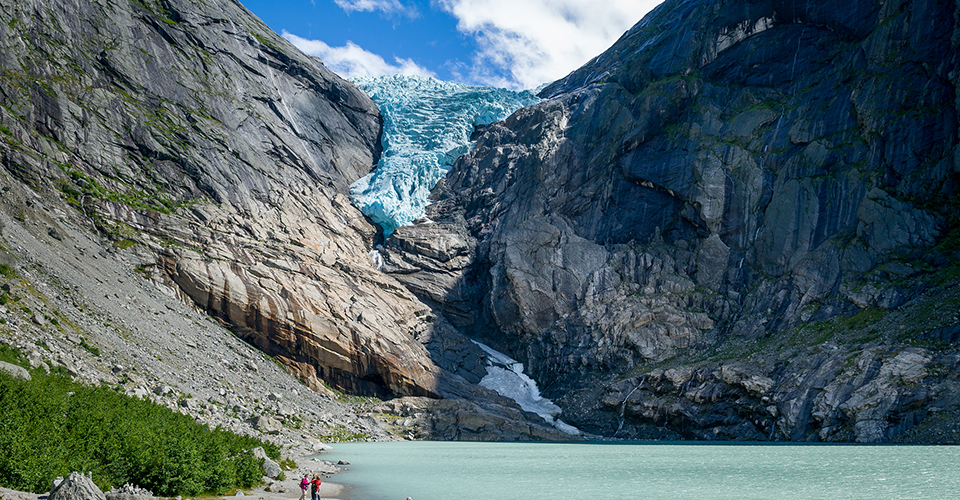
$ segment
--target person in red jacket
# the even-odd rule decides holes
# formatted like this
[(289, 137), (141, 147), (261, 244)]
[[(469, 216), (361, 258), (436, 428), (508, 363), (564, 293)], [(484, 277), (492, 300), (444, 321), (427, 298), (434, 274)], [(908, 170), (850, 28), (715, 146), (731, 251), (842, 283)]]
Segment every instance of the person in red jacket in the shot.
[(311, 488), (312, 500), (317, 500), (320, 498), (320, 494), (321, 480), (319, 476), (315, 474), (311, 482)]

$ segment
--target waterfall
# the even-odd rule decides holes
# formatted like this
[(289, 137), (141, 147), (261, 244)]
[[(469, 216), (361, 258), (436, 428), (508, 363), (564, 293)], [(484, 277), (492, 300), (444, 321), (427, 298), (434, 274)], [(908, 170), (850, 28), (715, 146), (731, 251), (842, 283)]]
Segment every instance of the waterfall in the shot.
[(624, 398), (621, 404), (621, 411), (618, 428), (612, 437), (616, 437), (619, 432), (621, 431), (624, 424), (625, 418), (625, 408), (628, 400), (630, 396), (642, 386), (645, 382), (645, 374), (641, 379), (637, 386), (634, 387)]

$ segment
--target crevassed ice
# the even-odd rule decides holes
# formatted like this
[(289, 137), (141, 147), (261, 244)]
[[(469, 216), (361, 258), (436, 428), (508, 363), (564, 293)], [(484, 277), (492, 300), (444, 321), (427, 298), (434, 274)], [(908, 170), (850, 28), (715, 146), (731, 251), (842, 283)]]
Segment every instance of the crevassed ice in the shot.
[(469, 137), (476, 125), (485, 125), (504, 119), (521, 107), (536, 103), (540, 100), (530, 91), (516, 92), (500, 88), (471, 86), (424, 77), (399, 75), (390, 77), (358, 78), (353, 82), (369, 95), (379, 107), (384, 119), (383, 153), (376, 169), (351, 185), (351, 201), (383, 228), (386, 237), (397, 227), (410, 224), (423, 216), (430, 191), (447, 172), (458, 157), (470, 149)]
[(482, 378), (479, 385), (495, 391), (502, 396), (515, 400), (523, 410), (535, 413), (564, 433), (571, 435), (577, 435), (581, 432), (575, 427), (568, 424), (557, 418), (561, 412), (561, 408), (548, 399), (542, 397), (535, 381), (523, 373), (523, 364), (488, 346), (476, 341), (472, 341), (487, 353), (487, 375)]

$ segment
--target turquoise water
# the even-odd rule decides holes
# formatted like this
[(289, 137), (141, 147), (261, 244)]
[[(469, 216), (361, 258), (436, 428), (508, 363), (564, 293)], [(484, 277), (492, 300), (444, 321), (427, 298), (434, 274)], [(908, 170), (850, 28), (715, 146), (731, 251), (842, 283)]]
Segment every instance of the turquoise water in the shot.
[(403, 499), (426, 500), (591, 499), (604, 500), (627, 499), (943, 499), (960, 498), (960, 448), (929, 446), (631, 444), (406, 442), (338, 444), (322, 458), (350, 462), (349, 470), (337, 476), (333, 481), (352, 486), (342, 497), (357, 500)]

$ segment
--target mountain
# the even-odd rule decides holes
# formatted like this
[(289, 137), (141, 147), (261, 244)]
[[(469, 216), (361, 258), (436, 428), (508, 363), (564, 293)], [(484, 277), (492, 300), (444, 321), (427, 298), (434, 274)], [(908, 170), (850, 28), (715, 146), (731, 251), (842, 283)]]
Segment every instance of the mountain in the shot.
[(482, 130), (472, 151), (460, 158), (435, 190), (426, 216), (434, 223), (399, 227), (381, 252), (401, 280), (463, 332), (521, 360), (571, 423), (596, 434), (628, 438), (958, 442), (960, 414), (960, 289), (960, 163), (957, 121), (958, 8), (955, 2), (901, 0), (889, 2), (668, 0), (627, 32), (610, 49), (539, 94), (544, 100)]
[[(194, 395), (208, 399), (219, 419), (249, 429), (242, 416), (274, 409), (278, 393), (298, 407), (277, 414), (310, 431), (386, 437), (385, 426), (333, 401), (328, 386), (353, 395), (433, 397), (419, 406), (446, 405), (423, 435), (441, 437), (514, 439), (560, 435), (537, 416), (523, 413), (515, 403), (475, 384), (484, 374), (482, 350), (447, 324), (393, 278), (379, 272), (369, 254), (378, 231), (349, 200), (349, 186), (375, 168), (381, 153), (382, 114), (366, 94), (328, 70), (320, 60), (303, 55), (234, 0), (123, 0), (48, 2), (0, 1), (0, 69), (0, 190), (0, 249), (5, 263), (2, 338), (30, 352), (37, 364), (69, 365), (82, 380), (117, 384), (129, 392), (157, 398), (200, 417), (214, 410), (189, 404)], [(265, 379), (263, 357), (248, 350), (253, 344), (318, 394), (300, 395), (276, 373)], [(468, 411), (501, 422), (495, 426), (466, 428), (455, 412)], [(468, 362), (447, 363), (438, 349), (473, 355)], [(183, 309), (187, 303), (230, 330), (220, 330)]]
[[(286, 422), (277, 440), (293, 445), (307, 438), (569, 439), (544, 419), (484, 387), (490, 361), (502, 360), (523, 384), (519, 365), (562, 410), (562, 420), (592, 434), (622, 438), (960, 442), (960, 226), (957, 106), (957, 5), (933, 0), (875, 2), (667, 0), (596, 59), (540, 92), (543, 101), (473, 131), (474, 145), (437, 184), (421, 223), (397, 227), (374, 253), (383, 233), (349, 201), (351, 185), (370, 174), (384, 154), (384, 114), (364, 92), (298, 51), (233, 0), (118, 0), (50, 2), (0, 0), (0, 321), (0, 339), (25, 351), (36, 366), (62, 366), (76, 378), (158, 400), (207, 422), (245, 432), (264, 432), (263, 415)], [(345, 398), (329, 390), (394, 400), (383, 402)]]

